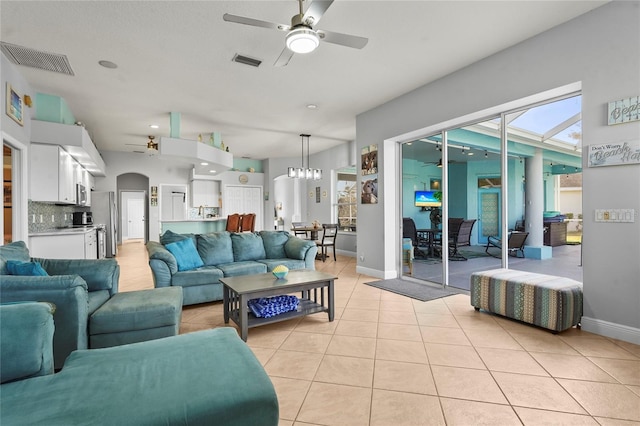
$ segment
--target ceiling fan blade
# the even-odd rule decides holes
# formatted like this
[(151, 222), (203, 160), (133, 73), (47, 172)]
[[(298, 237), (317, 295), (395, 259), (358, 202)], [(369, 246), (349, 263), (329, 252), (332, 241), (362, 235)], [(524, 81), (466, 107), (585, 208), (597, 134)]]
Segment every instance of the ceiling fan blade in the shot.
[(281, 67), (285, 66), (287, 65), (294, 54), (294, 52), (285, 47), (278, 58), (274, 64), (274, 66)]
[(287, 31), (292, 27), (289, 25), (281, 24), (245, 17), (225, 13), (223, 16), (223, 20), (229, 22), (242, 24), (251, 26), (267, 28), (268, 29), (274, 29), (283, 31)]
[(306, 23), (312, 26), (318, 23), (325, 12), (330, 7), (334, 0), (314, 0), (311, 4), (305, 13), (303, 17), (302, 22)]
[(329, 43), (336, 44), (348, 47), (360, 49), (364, 48), (368, 44), (368, 39), (364, 37), (356, 36), (341, 33), (319, 30), (317, 32), (320, 38), (324, 41)]

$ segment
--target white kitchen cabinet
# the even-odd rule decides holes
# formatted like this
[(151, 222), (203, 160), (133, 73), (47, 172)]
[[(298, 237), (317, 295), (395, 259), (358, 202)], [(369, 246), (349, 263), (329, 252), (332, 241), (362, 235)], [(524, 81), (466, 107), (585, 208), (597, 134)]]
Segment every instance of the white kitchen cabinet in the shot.
[(208, 180), (202, 180), (199, 179), (191, 181), (191, 206), (195, 208), (200, 206), (211, 207), (219, 207), (220, 185), (220, 181)]
[(78, 163), (65, 151), (61, 147), (54, 145), (32, 144), (30, 148), (30, 197), (32, 201), (72, 204), (76, 204), (76, 168), (73, 166)]
[(97, 233), (95, 231), (84, 234), (84, 253), (85, 259), (98, 259), (97, 238)]
[(35, 257), (59, 259), (97, 259), (97, 239), (95, 230), (84, 232), (72, 232), (66, 233), (62, 232), (58, 233), (44, 233), (41, 235), (31, 235), (29, 238), (29, 251), (31, 256)]

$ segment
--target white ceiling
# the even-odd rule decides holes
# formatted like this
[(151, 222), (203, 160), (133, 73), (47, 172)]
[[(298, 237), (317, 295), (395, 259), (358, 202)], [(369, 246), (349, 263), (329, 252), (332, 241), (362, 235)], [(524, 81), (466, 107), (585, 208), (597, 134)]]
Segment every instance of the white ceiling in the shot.
[[(169, 136), (169, 112), (181, 112), (181, 137), (189, 140), (218, 130), (235, 157), (266, 158), (298, 156), (301, 132), (311, 134), (311, 154), (355, 139), (355, 117), (365, 111), (604, 4), (606, 1), (334, 1), (317, 28), (368, 37), (369, 43), (362, 51), (325, 43), (308, 55), (295, 55), (287, 67), (272, 66), (284, 46), (284, 32), (223, 22), (224, 12), (288, 25), (298, 6), (295, 1), (1, 1), (1, 41), (67, 56), (76, 76), (70, 76), (19, 66), (20, 71), (35, 91), (58, 95), (66, 100), (77, 119), (84, 123), (99, 151), (131, 151), (144, 149), (148, 135)], [(258, 69), (230, 61), (237, 52), (264, 61)], [(98, 66), (100, 60), (110, 60), (119, 66), (116, 70)], [(306, 109), (306, 104), (317, 104), (317, 110)], [(148, 127), (153, 123), (161, 125), (157, 131)]]

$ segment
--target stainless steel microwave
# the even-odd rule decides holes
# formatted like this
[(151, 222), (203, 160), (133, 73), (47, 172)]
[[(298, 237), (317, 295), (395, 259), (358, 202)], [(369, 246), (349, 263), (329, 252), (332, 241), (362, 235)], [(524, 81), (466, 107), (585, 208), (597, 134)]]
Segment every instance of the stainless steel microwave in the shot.
[(85, 186), (81, 184), (77, 184), (76, 187), (76, 205), (83, 206), (87, 205), (87, 194)]

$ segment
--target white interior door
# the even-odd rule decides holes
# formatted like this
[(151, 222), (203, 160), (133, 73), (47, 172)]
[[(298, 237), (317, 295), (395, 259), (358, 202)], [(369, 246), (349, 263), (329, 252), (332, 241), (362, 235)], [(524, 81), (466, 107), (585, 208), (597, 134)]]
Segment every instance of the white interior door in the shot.
[(128, 199), (127, 203), (128, 219), (128, 239), (137, 239), (144, 238), (145, 221), (144, 208), (144, 199)]

